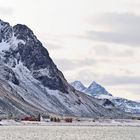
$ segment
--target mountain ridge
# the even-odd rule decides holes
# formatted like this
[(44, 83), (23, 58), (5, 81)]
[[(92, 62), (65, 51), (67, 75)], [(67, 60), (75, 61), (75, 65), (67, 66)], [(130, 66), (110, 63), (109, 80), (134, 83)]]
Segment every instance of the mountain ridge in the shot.
[[(106, 107), (110, 107), (111, 108), (115, 106), (123, 111), (128, 112), (126, 113), (140, 114), (140, 103), (138, 102), (123, 98), (119, 97), (115, 97), (111, 94), (108, 92), (107, 91), (105, 88), (98, 84), (94, 81), (83, 91), (80, 92), (83, 92), (88, 95), (92, 96), (99, 99), (100, 104)], [(81, 87), (80, 89), (77, 85), (78, 84), (75, 80), (71, 85), (75, 88), (80, 91)], [(80, 82), (82, 86), (85, 86), (81, 83), (83, 82), (78, 81), (79, 82)], [(76, 84), (73, 84), (74, 83)]]
[(25, 25), (18, 24), (12, 27), (9, 23), (0, 20), (0, 74), (0, 78), (1, 92), (4, 94), (0, 94), (0, 103), (1, 105), (0, 110), (1, 114), (7, 115), (11, 114), (16, 116), (29, 115), (43, 114), (52, 113), (59, 115), (64, 115), (86, 117), (98, 117), (117, 118), (128, 117), (124, 112), (116, 108), (110, 110), (99, 104), (97, 99), (92, 98), (77, 90), (68, 83), (63, 74), (57, 67), (51, 59), (47, 50), (37, 38), (34, 34), (32, 30)]
[(74, 88), (82, 92), (84, 92), (88, 94), (89, 95), (96, 97), (103, 95), (112, 96), (106, 89), (99, 84), (94, 81), (87, 87), (85, 87), (83, 83), (80, 81), (73, 81), (75, 82), (70, 83)]

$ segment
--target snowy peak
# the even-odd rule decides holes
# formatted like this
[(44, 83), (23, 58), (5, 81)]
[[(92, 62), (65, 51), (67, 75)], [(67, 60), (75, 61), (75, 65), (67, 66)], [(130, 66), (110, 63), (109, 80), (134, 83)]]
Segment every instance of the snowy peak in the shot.
[(12, 30), (13, 30), (11, 26), (10, 27), (9, 23), (5, 22), (1, 20), (0, 21), (0, 43), (3, 42), (8, 42), (10, 38), (12, 38), (13, 33)]
[(75, 89), (85, 93), (92, 96), (100, 98), (101, 97), (102, 98), (104, 96), (113, 96), (111, 94), (107, 92), (105, 88), (98, 84), (94, 81), (90, 84), (88, 88), (87, 88), (79, 81), (75, 81), (70, 84), (75, 88)]
[(100, 88), (101, 86), (94, 81), (89, 85), (88, 89), (91, 90), (95, 89), (96, 88)]
[(0, 19), (0, 30), (4, 29), (5, 27), (10, 26), (9, 23), (5, 22), (4, 21)]
[(19, 39), (16, 37), (12, 26), (10, 26), (10, 24), (1, 20), (0, 21), (0, 53), (2, 53), (6, 54), (6, 57), (9, 52), (10, 54), (10, 50), (15, 50), (18, 46), (19, 43), (24, 44), (24, 41)]
[(90, 85), (85, 92), (88, 94), (92, 95), (93, 96), (97, 96), (104, 95), (113, 96), (111, 94), (107, 92), (105, 88), (98, 84), (94, 81), (90, 84)]
[(77, 90), (82, 92), (86, 90), (87, 88), (80, 82), (82, 81), (75, 81), (70, 84)]
[(38, 42), (38, 41), (32, 30), (25, 25), (19, 24), (18, 24), (13, 27), (14, 33), (18, 40), (19, 39), (20, 39), (26, 42), (30, 40)]
[(0, 22), (1, 28), (0, 41), (1, 39), (0, 46), (0, 58), (1, 56), (0, 62), (9, 67), (10, 66), (10, 71), (14, 71), (12, 69), (17, 67), (17, 65), (22, 64), (25, 68), (26, 69), (27, 68), (35, 79), (39, 81), (44, 86), (49, 88), (53, 90), (59, 90), (63, 92), (64, 93), (68, 93), (69, 88), (70, 88), (62, 73), (58, 70), (56, 66), (50, 57), (48, 51), (44, 48), (42, 44), (37, 38), (34, 34), (32, 30), (27, 27), (26, 25), (18, 24), (13, 27), (9, 25), (10, 24), (5, 22), (1, 21)]

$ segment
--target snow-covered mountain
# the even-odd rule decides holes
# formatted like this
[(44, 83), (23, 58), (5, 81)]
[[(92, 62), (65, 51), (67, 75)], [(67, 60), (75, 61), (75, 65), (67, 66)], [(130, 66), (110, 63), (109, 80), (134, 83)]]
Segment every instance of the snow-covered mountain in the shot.
[(116, 107), (121, 108), (121, 110), (126, 111), (124, 112), (129, 112), (135, 114), (140, 114), (140, 103), (135, 101), (129, 100), (124, 98), (120, 98), (118, 97), (116, 98), (112, 98), (111, 100), (114, 104)]
[(18, 24), (12, 27), (6, 22), (0, 20), (0, 117), (3, 115), (16, 115), (14, 116), (32, 115), (52, 113), (60, 115), (80, 116), (87, 117), (107, 117), (116, 118), (127, 117), (127, 115), (122, 111), (114, 107), (112, 110), (106, 108), (98, 103), (98, 100), (83, 93), (74, 89), (66, 80), (63, 75), (61, 71), (59, 71), (57, 67), (51, 59), (47, 50), (37, 38), (32, 31), (25, 25)]
[(75, 81), (70, 84), (77, 90), (85, 93), (92, 96), (100, 98), (102, 97), (105, 98), (103, 97), (113, 96), (107, 91), (106, 90), (106, 89), (94, 81), (88, 86), (90, 87), (86, 87), (79, 81)]
[(83, 92), (87, 89), (80, 81), (75, 81), (71, 83), (70, 84), (77, 90)]
[[(95, 82), (92, 82), (87, 89), (80, 81), (76, 81), (70, 84), (75, 88), (75, 89), (85, 93), (89, 95), (99, 99), (99, 103), (107, 108), (112, 108), (116, 107), (122, 110), (123, 111), (130, 113), (136, 114), (140, 114), (140, 103), (135, 101), (129, 100), (124, 98), (114, 97), (103, 87)], [(85, 87), (84, 90), (80, 90), (84, 88), (81, 87)]]
[(99, 97), (104, 96), (113, 96), (107, 91), (106, 90), (106, 89), (100, 85), (98, 84), (94, 81), (93, 81), (86, 90), (85, 92), (88, 94), (92, 95), (93, 96)]

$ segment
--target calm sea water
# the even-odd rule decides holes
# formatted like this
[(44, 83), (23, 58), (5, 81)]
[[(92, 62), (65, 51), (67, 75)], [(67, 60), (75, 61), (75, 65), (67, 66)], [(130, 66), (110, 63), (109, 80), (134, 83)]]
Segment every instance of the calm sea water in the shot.
[(0, 126), (0, 140), (140, 140), (140, 127), (110, 127), (112, 126), (104, 127), (98, 126), (94, 127), (88, 126), (80, 126), (82, 127), (76, 126)]

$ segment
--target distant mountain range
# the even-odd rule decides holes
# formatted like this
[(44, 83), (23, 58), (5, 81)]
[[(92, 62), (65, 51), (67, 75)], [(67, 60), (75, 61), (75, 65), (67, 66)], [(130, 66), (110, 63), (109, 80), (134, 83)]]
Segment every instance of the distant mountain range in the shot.
[[(63, 74), (57, 67), (51, 59), (47, 50), (37, 38), (34, 34), (32, 30), (25, 25), (19, 24), (12, 27), (9, 23), (0, 20), (0, 117), (5, 116), (10, 116), (21, 117), (29, 115), (35, 116), (39, 114), (53, 114), (65, 116), (93, 117), (96, 118), (102, 117), (109, 118), (128, 118), (128, 114), (114, 106), (112, 109), (104, 107), (109, 105), (109, 100), (105, 102), (103, 106), (99, 101), (100, 100), (83, 93), (84, 90), (82, 85), (80, 91), (77, 90), (72, 86), (68, 83)], [(99, 86), (97, 89), (93, 82), (93, 87), (91, 87), (86, 91), (90, 94), (92, 94), (92, 90), (96, 90), (97, 93), (101, 94), (103, 93), (107, 95), (111, 96), (106, 90)], [(97, 90), (100, 88), (102, 90)]]
[(123, 98), (115, 97), (106, 90), (105, 88), (98, 84), (94, 81), (88, 86), (90, 87), (86, 87), (79, 81), (75, 81), (71, 83), (72, 86), (79, 91), (80, 91), (86, 94), (92, 96), (90, 97), (94, 97), (100, 100), (100, 104), (108, 108), (109, 106), (109, 108), (116, 107), (122, 110), (123, 111), (134, 114), (140, 114), (140, 103), (135, 101), (130, 100)]
[(101, 98), (103, 96), (113, 96), (107, 91), (106, 90), (106, 89), (100, 85), (98, 84), (94, 81), (90, 84), (88, 88), (87, 88), (79, 81), (75, 81), (70, 84), (76, 89), (89, 95), (96, 97), (100, 97)]

